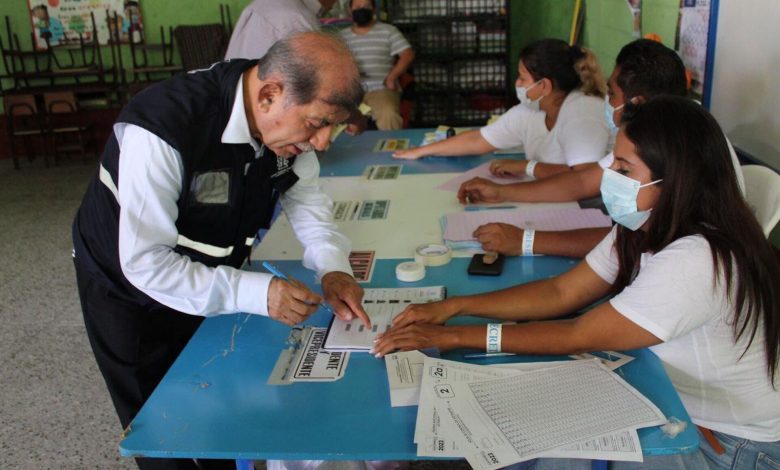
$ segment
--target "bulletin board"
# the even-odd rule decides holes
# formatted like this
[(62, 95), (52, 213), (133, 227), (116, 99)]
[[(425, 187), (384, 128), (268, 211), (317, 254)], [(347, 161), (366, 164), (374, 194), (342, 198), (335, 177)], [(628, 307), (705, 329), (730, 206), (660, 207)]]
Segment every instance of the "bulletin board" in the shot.
[[(106, 16), (107, 11), (112, 18), (116, 15), (116, 21), (110, 25), (118, 29), (120, 41), (126, 42), (131, 38), (138, 43), (143, 37), (143, 23), (139, 1), (135, 0), (28, 0), (29, 9), (35, 45), (37, 49), (45, 49), (47, 45), (56, 46), (79, 43), (80, 37), (86, 42), (91, 42), (96, 35), (99, 44), (109, 44), (109, 22)], [(93, 31), (90, 13), (94, 14), (97, 31)]]

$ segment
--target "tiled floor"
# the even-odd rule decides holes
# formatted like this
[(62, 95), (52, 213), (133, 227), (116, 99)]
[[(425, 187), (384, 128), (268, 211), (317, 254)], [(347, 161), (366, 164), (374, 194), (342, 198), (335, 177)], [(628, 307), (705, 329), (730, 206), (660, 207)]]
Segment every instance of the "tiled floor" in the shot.
[[(0, 418), (0, 469), (135, 469), (134, 461), (118, 456), (117, 445), (121, 429), (89, 347), (82, 320), (71, 259), (71, 240), (70, 225), (87, 183), (97, 165), (66, 161), (59, 167), (45, 169), (41, 161), (23, 162), (21, 171), (14, 170), (10, 160), (0, 160), (0, 240), (0, 321)], [(416, 470), (465, 469), (470, 468), (463, 462), (415, 462), (411, 467)], [(257, 468), (265, 468), (260, 461)]]

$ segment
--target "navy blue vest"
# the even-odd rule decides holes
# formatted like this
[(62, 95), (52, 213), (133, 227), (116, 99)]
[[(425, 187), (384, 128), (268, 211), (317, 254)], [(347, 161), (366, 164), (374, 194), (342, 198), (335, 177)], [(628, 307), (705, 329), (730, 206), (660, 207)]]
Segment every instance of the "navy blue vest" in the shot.
[[(268, 228), (278, 196), (297, 182), (297, 176), (291, 171), (293, 159), (285, 160), (266, 148), (258, 159), (250, 144), (223, 144), (221, 136), (230, 118), (238, 81), (242, 73), (255, 65), (257, 61), (233, 60), (216, 64), (209, 69), (180, 74), (171, 79), (152, 86), (135, 96), (122, 111), (117, 122), (137, 125), (156, 135), (180, 153), (183, 165), (182, 190), (178, 202), (178, 217), (175, 223), (180, 236), (175, 251), (207, 266), (227, 265), (238, 268), (248, 256), (258, 228)], [(112, 134), (101, 157), (101, 166), (89, 185), (73, 225), (75, 255), (79, 264), (123, 298), (144, 304), (156, 303), (132, 285), (123, 275), (119, 264), (118, 245), (119, 205), (110, 186), (118, 187), (121, 183), (118, 171), (120, 154), (116, 136)]]

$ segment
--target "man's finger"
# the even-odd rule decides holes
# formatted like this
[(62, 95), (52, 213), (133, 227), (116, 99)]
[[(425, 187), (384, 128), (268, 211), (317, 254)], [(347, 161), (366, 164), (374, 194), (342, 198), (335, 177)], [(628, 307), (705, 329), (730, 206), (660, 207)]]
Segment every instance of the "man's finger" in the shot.
[(360, 319), (367, 328), (371, 329), (371, 323), (370, 319), (365, 311), (362, 306), (360, 299), (356, 298), (350, 295), (343, 299), (345, 304), (351, 311), (355, 315)]

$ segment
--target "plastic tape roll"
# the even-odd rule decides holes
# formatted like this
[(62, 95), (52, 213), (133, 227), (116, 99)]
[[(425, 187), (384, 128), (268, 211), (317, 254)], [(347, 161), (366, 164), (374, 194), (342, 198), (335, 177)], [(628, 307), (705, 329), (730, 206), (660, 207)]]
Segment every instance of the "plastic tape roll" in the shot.
[(406, 282), (414, 282), (422, 280), (425, 276), (425, 266), (416, 262), (402, 262), (396, 266), (396, 276), (399, 281)]
[(425, 266), (430, 267), (442, 266), (450, 262), (452, 258), (452, 251), (448, 246), (439, 244), (425, 244), (416, 248), (415, 253), (415, 261)]

